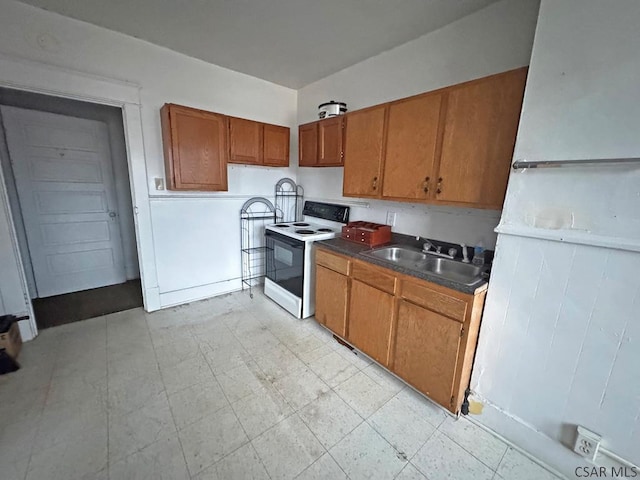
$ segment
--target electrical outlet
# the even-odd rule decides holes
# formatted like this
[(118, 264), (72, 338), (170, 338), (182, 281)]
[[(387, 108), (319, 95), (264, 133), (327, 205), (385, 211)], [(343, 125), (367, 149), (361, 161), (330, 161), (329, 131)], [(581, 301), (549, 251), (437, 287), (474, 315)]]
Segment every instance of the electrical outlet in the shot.
[(392, 226), (396, 225), (395, 224), (396, 218), (396, 213), (391, 211), (388, 211), (387, 213), (386, 224)]
[(601, 436), (584, 428), (578, 425), (576, 439), (574, 447), (575, 452), (593, 462), (594, 461), (600, 446)]
[(164, 182), (163, 178), (157, 177), (154, 178), (155, 184), (155, 189), (158, 190), (164, 190)]

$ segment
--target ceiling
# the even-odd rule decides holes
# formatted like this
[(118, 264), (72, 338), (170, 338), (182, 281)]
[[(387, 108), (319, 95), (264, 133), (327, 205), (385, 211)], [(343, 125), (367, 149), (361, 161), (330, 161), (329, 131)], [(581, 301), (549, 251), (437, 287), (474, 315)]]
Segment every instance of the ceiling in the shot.
[(497, 0), (132, 0), (20, 0), (25, 3), (133, 36), (193, 57), (285, 86), (297, 89), (363, 60), (423, 35), (487, 6)]

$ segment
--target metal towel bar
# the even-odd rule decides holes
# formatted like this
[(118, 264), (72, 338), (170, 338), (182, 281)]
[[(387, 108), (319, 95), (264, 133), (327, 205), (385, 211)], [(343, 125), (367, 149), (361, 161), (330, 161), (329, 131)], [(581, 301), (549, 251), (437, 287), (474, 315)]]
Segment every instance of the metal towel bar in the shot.
[(512, 168), (515, 170), (534, 168), (559, 168), (569, 166), (592, 166), (605, 165), (618, 166), (636, 163), (640, 163), (640, 158), (612, 158), (608, 159), (593, 159), (571, 160), (518, 160), (512, 163)]

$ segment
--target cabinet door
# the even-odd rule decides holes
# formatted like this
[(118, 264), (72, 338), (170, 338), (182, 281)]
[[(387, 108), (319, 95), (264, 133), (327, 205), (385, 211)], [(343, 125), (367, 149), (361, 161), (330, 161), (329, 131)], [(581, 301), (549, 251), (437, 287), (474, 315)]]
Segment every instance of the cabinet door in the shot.
[(462, 329), (461, 323), (429, 310), (403, 300), (399, 304), (392, 371), (423, 393), (447, 408), (452, 409), (451, 401), (455, 376), (458, 353)]
[(347, 338), (352, 344), (378, 362), (386, 366), (389, 360), (390, 335), (393, 312), (393, 295), (384, 292), (352, 278), (349, 305), (349, 320)]
[(346, 118), (343, 192), (344, 196), (380, 196), (380, 188), (382, 184), (381, 171), (381, 166), (383, 151), (386, 105), (361, 110), (347, 114)]
[(168, 188), (172, 190), (194, 190), (227, 191), (227, 121), (225, 116), (213, 113), (167, 103), (161, 110), (161, 114), (165, 160)]
[(230, 154), (229, 163), (256, 164), (262, 164), (262, 124), (258, 122), (234, 117), (229, 117), (229, 124)]
[(453, 89), (449, 94), (444, 132), (443, 144), (436, 190), (436, 199), (441, 201), (474, 204), (488, 208), (502, 208), (508, 179), (523, 98), (527, 69), (523, 68), (494, 76)]
[(315, 122), (299, 126), (299, 166), (315, 166), (318, 161), (318, 122)]
[(391, 103), (389, 107), (383, 179), (382, 197), (408, 199), (426, 199), (429, 195), (429, 191), (435, 183), (433, 170), (436, 153), (442, 98), (441, 94), (425, 95)]
[(288, 127), (276, 126), (277, 125), (263, 124), (263, 164), (271, 166), (283, 166), (285, 167), (289, 165), (289, 142), (290, 136)]
[(316, 269), (316, 304), (315, 317), (318, 322), (324, 325), (338, 335), (344, 338), (346, 334), (347, 304), (348, 288), (348, 280), (347, 276), (340, 274), (317, 264)]
[(338, 166), (343, 164), (343, 119), (340, 115), (332, 118), (323, 120), (318, 123), (318, 166)]

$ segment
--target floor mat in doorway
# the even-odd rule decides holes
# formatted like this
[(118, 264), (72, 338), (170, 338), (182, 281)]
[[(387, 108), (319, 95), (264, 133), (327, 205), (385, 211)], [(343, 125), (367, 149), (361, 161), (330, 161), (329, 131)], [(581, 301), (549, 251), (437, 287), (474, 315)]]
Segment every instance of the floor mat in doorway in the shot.
[(132, 280), (125, 283), (45, 298), (38, 298), (33, 300), (33, 307), (37, 325), (39, 329), (43, 329), (129, 309), (143, 306), (140, 280)]

